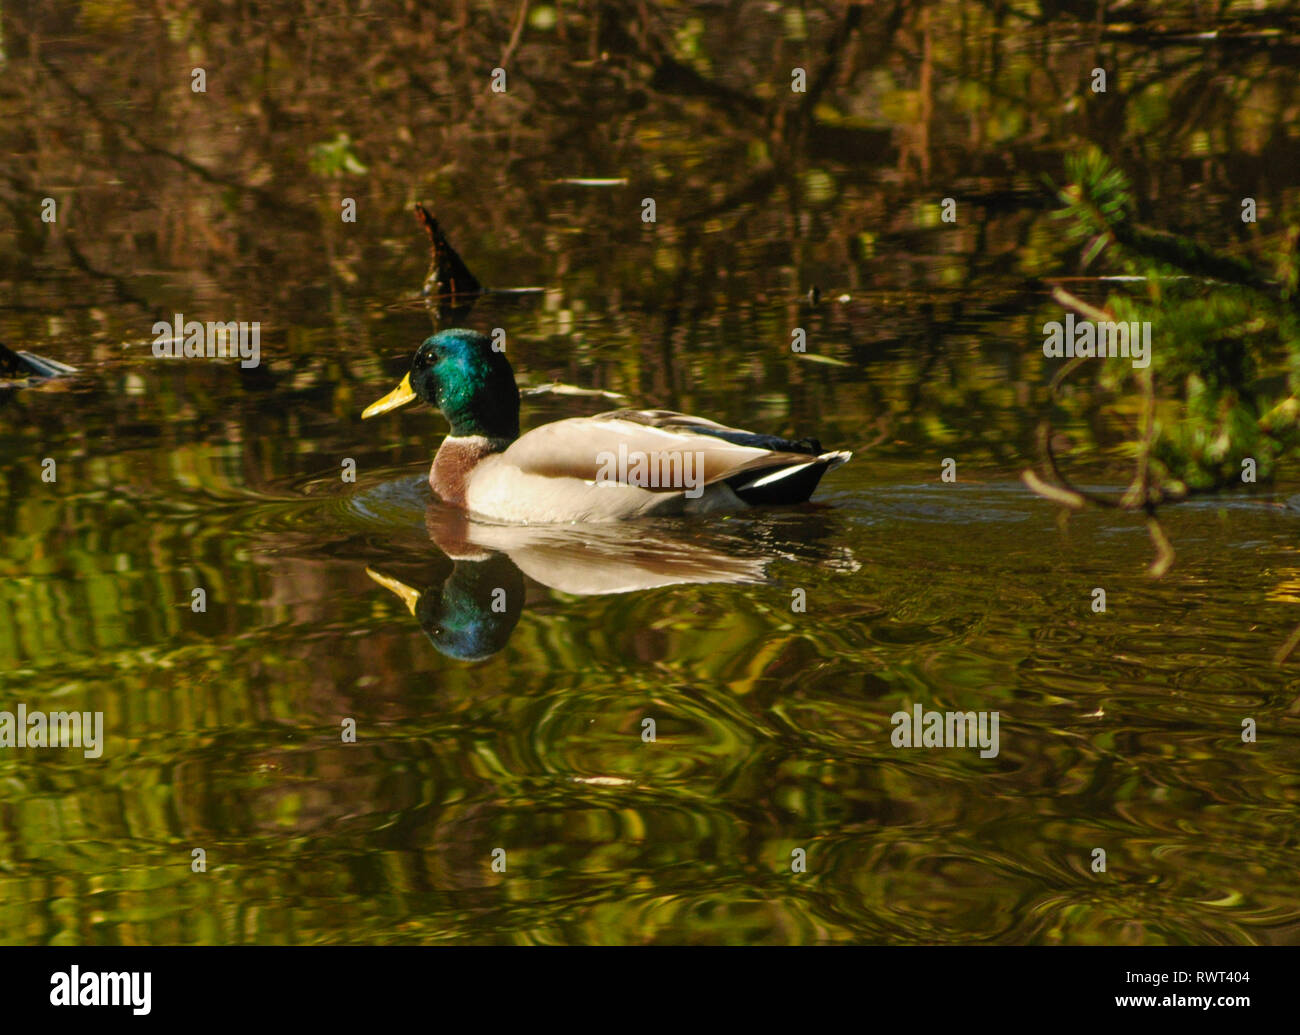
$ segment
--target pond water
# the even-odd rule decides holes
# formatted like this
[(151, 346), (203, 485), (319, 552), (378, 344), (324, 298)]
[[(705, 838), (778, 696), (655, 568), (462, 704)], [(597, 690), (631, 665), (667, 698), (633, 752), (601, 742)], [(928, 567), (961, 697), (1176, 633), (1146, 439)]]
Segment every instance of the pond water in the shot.
[[(1248, 12), (1213, 52), (1181, 42), (1178, 20), (1106, 30), (1065, 5), (1045, 24), (999, 4), (881, 5), (846, 23), (840, 5), (711, 5), (638, 17), (635, 5), (533, 5), (516, 34), (515, 5), (370, 5), (372, 16), (266, 14), (217, 2), (208, 17), (108, 3), (41, 12), (5, 3), (0, 132), (14, 172), (0, 188), (0, 340), (77, 366), (73, 377), (0, 389), (0, 710), (103, 712), (103, 751), (0, 749), (0, 942), (29, 944), (280, 943), (1295, 943), (1300, 937), (1294, 882), (1300, 785), (1300, 676), (1276, 658), (1300, 621), (1300, 517), (1293, 474), (1255, 491), (1162, 509), (1174, 567), (1155, 580), (1143, 521), (1108, 510), (1063, 516), (1020, 482), (1049, 417), (1087, 485), (1123, 487), (1117, 416), (1053, 397), (1039, 328), (1055, 311), (1047, 278), (1079, 273), (1040, 185), (1073, 146), (1097, 141), (1131, 168), (1151, 222), (1228, 240), (1242, 188), (1281, 207), (1296, 160), (1294, 48), (1263, 46)], [(424, 405), (363, 423), (359, 412), (395, 385), (432, 323), (418, 297), (429, 255), (411, 202), (423, 199), (483, 283), (542, 291), (486, 296), (460, 323), (503, 330), (520, 381), (568, 384), (855, 452), (803, 507), (585, 529), (507, 529), (466, 522), (430, 497), (426, 471), (446, 424)], [(260, 364), (154, 357), (152, 326), (173, 317), (260, 322)], [(894, 746), (892, 715), (923, 709), (998, 713), (998, 753)], [(524, 427), (616, 406), (603, 398), (550, 393), (525, 397)], [(825, 67), (829, 78), (802, 115), (789, 69)], [(1114, 70), (1107, 95), (1089, 90), (1095, 63)]]

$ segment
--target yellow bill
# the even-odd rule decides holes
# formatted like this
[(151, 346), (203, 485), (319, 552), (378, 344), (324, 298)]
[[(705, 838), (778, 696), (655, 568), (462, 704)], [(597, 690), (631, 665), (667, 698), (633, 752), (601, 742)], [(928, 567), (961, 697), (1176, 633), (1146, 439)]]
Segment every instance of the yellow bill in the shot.
[(372, 404), (363, 411), (362, 417), (365, 419), (394, 410), (418, 398), (411, 388), (409, 372), (397, 387), (378, 401)]
[(397, 595), (407, 607), (411, 614), (415, 614), (421, 594), (420, 592), (396, 579), (381, 574), (367, 567), (366, 572), (373, 581)]

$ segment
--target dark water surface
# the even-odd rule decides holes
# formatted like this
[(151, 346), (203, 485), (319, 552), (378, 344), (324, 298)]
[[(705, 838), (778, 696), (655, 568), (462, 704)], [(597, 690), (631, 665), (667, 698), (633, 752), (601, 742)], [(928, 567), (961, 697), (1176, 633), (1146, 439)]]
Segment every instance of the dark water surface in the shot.
[[(1107, 30), (1063, 4), (1050, 21), (968, 2), (870, 7), (847, 35), (840, 5), (672, 5), (642, 19), (630, 4), (532, 6), (514, 47), (516, 5), (386, 5), (264, 14), (223, 2), (161, 14), (142, 4), (2, 4), (0, 340), (77, 365), (77, 378), (0, 391), (0, 709), (103, 711), (106, 742), (98, 760), (73, 750), (0, 750), (0, 941), (33, 944), (420, 942), (567, 943), (1295, 943), (1300, 676), (1272, 659), (1300, 621), (1300, 516), (1291, 482), (1161, 513), (1178, 560), (1154, 581), (1147, 530), (1132, 516), (1090, 511), (1065, 521), (1018, 479), (1037, 459), (1036, 426), (1050, 415), (1094, 485), (1115, 489), (1119, 415), (1076, 398), (1053, 402), (1039, 326), (1055, 314), (1044, 278), (1077, 273), (1040, 185), (1072, 148), (1093, 140), (1130, 167), (1151, 221), (1229, 242), (1244, 191), (1277, 208), (1296, 199), (1296, 48), (1250, 37), (1264, 26), (1243, 6), (1222, 43), (1179, 43), (1191, 15)], [(445, 424), (425, 406), (362, 424), (359, 412), (395, 384), (431, 321), (417, 300), (428, 251), (409, 204), (423, 198), (483, 282), (545, 291), (484, 299), (464, 323), (507, 330), (510, 361), (530, 385), (555, 380), (857, 452), (803, 508), (593, 530), (511, 530), (467, 524), (432, 501), (424, 477)], [(186, 318), (261, 322), (261, 365), (152, 356), (152, 322)], [(891, 714), (924, 708), (999, 712), (1000, 753), (893, 747)], [(554, 394), (526, 398), (523, 426), (607, 408), (605, 400)], [(791, 67), (822, 68), (831, 52), (830, 80), (806, 112), (789, 89)], [(489, 74), (508, 54), (509, 92), (492, 95)], [(1087, 90), (1096, 63), (1114, 70), (1104, 98)], [(794, 327), (832, 364), (791, 353)], [(627, 179), (600, 188), (555, 182), (572, 176)], [(59, 200), (58, 222), (40, 223), (43, 197)], [(208, 93), (190, 91), (194, 66), (207, 67)], [(940, 221), (941, 198), (957, 199), (957, 223)]]

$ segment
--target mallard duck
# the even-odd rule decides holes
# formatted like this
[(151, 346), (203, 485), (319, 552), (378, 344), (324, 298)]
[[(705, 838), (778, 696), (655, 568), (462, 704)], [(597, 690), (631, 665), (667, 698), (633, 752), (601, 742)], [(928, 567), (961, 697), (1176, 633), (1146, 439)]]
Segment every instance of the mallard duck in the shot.
[(431, 504), (426, 522), (436, 546), (453, 562), (450, 574), (420, 590), (374, 568), (365, 569), (372, 580), (400, 597), (435, 647), (443, 654), (463, 660), (482, 660), (504, 647), (523, 611), (526, 596), (524, 576), (548, 588), (576, 596), (618, 594), (684, 584), (761, 582), (770, 556), (751, 552), (743, 556), (658, 529), (643, 529), (629, 537), (621, 526), (513, 525), (482, 523), (437, 502)]
[(500, 651), (505, 645), (522, 615), (525, 593), (523, 576), (506, 555), (490, 553), (480, 560), (453, 562), (452, 572), (440, 582), (428, 585), (422, 590), (368, 567), (365, 571), (373, 581), (394, 593), (402, 600), (436, 649), (447, 656), (466, 661), (482, 660)]
[(77, 373), (76, 368), (56, 360), (45, 358), (26, 351), (15, 351), (0, 343), (0, 377), (8, 379), (39, 379), (52, 378)]
[(465, 329), (445, 330), (426, 339), (415, 352), (409, 372), (397, 387), (362, 413), (368, 419), (418, 399), (439, 408), (451, 426), (433, 461), (428, 481), (434, 493), (448, 504), (481, 519), (517, 524), (605, 521), (651, 515), (704, 513), (760, 505), (785, 505), (807, 501), (824, 473), (851, 458), (848, 451), (823, 452), (815, 438), (793, 441), (725, 426), (704, 418), (661, 410), (620, 409), (591, 417), (563, 419), (519, 434), (519, 393), (510, 363), (485, 335)]

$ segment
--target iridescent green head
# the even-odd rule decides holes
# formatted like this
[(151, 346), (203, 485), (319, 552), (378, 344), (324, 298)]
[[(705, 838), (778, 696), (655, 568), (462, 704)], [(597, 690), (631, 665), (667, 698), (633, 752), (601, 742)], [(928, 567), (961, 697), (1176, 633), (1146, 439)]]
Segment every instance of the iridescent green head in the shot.
[(495, 350), (490, 339), (481, 333), (465, 329), (454, 329), (440, 332), (426, 339), (414, 354), (409, 372), (398, 387), (363, 412), (363, 419), (390, 411), (417, 398), (440, 409), (449, 422), (453, 436), (482, 436), (495, 441), (509, 442), (518, 437), (519, 394), (511, 367), (503, 352)]

